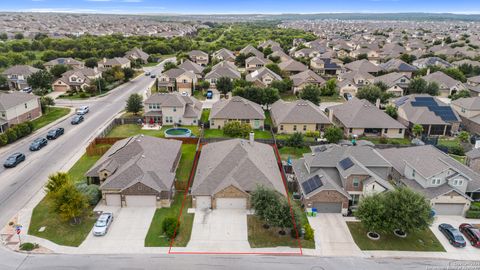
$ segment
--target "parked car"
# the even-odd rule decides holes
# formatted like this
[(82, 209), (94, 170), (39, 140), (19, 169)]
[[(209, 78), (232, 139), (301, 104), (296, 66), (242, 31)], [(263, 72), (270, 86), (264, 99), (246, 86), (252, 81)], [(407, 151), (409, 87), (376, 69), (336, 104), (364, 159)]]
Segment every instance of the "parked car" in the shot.
[(15, 167), (19, 164), (24, 161), (26, 157), (25, 156), (23, 153), (18, 153), (18, 152), (9, 156), (4, 163), (4, 167), (6, 168), (10, 168)]
[(206, 94), (206, 99), (212, 99), (213, 97), (213, 92), (210, 90), (208, 90)]
[(44, 147), (48, 144), (48, 140), (45, 138), (36, 138), (30, 145), (29, 150), (32, 151), (37, 151)]
[(76, 125), (81, 123), (82, 121), (83, 123), (84, 117), (81, 115), (76, 115), (72, 118), (71, 123), (72, 125)]
[(439, 230), (443, 233), (448, 240), (451, 245), (455, 247), (464, 247), (466, 246), (466, 242), (462, 235), (459, 231), (451, 225), (449, 224), (443, 223), (438, 226)]
[(480, 248), (480, 229), (477, 228), (472, 225), (467, 223), (464, 223), (459, 226), (460, 233), (461, 232), (470, 243), (471, 245), (475, 247)]
[(106, 234), (110, 226), (113, 221), (113, 213), (102, 213), (97, 220), (94, 226), (93, 231), (93, 235), (96, 236), (102, 236)]
[(32, 93), (32, 87), (26, 87), (22, 89), (22, 92), (28, 93)]
[(151, 74), (150, 78), (156, 78), (156, 75), (155, 74)]
[(45, 137), (49, 140), (54, 140), (64, 134), (64, 128), (56, 128), (51, 130), (47, 133), (47, 137)]
[(352, 99), (354, 97), (349, 93), (345, 93), (344, 96), (344, 98), (348, 101)]
[(150, 76), (152, 74), (149, 72), (145, 72), (145, 76)]
[(89, 111), (89, 107), (87, 106), (83, 106), (81, 107), (76, 110), (76, 114), (79, 115), (84, 115), (88, 113)]

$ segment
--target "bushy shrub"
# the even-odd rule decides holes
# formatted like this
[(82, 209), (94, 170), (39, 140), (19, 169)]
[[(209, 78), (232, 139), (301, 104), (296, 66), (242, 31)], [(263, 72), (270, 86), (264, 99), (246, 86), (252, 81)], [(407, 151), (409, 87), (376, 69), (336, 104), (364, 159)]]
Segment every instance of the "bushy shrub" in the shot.
[(479, 219), (480, 217), (480, 210), (476, 211), (474, 210), (470, 210), (466, 212), (466, 218)]
[(26, 242), (20, 245), (20, 250), (26, 251), (30, 251), (38, 248), (39, 246), (39, 245), (35, 243)]
[(168, 238), (172, 238), (175, 236), (175, 232), (177, 228), (177, 224), (178, 222), (177, 218), (171, 217), (166, 217), (162, 222), (162, 229), (165, 234)]
[(4, 145), (8, 144), (8, 139), (7, 135), (3, 133), (4, 134), (0, 134), (0, 146), (4, 146)]
[(101, 198), (101, 192), (98, 185), (94, 185), (94, 184), (89, 185), (85, 182), (81, 182), (76, 184), (77, 189), (83, 194), (84, 194), (88, 201), (89, 205), (93, 206), (97, 204)]
[(304, 228), (305, 232), (304, 239), (307, 240), (313, 240), (314, 238), (314, 231), (312, 227), (311, 227), (309, 223), (305, 224)]
[(242, 123), (238, 121), (231, 121), (227, 123), (226, 123), (223, 128), (223, 133), (228, 136), (233, 137), (247, 137), (251, 131), (252, 130), (250, 125), (246, 123)]
[(17, 139), (17, 134), (15, 130), (11, 128), (9, 128), (5, 133), (7, 137), (8, 141), (8, 143), (12, 143), (16, 141)]
[(88, 95), (84, 92), (81, 92), (79, 95), (80, 98), (86, 98), (87, 96)]
[(304, 145), (304, 141), (303, 134), (296, 132), (288, 137), (286, 141), (286, 145), (292, 147), (297, 147), (297, 148), (305, 146)]
[(380, 137), (379, 142), (381, 144), (387, 144), (388, 143), (388, 139), (385, 137)]
[(464, 156), (465, 154), (463, 147), (459, 145), (454, 145), (456, 146), (451, 146), (448, 148), (448, 152), (451, 154), (457, 155), (460, 156)]
[(320, 137), (320, 132), (318, 131), (306, 131), (305, 134), (306, 137)]

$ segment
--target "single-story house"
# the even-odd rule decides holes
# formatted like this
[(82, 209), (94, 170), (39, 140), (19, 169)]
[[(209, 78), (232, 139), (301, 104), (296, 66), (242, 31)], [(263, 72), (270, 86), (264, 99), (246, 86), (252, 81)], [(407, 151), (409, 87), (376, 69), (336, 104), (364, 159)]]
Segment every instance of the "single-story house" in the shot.
[(223, 99), (216, 102), (212, 105), (212, 108), (209, 116), (210, 126), (211, 129), (222, 129), (225, 124), (230, 121), (238, 121), (250, 124), (253, 129), (263, 129), (264, 126), (265, 114), (261, 106), (261, 105), (255, 103), (239, 96), (234, 96), (229, 99)]

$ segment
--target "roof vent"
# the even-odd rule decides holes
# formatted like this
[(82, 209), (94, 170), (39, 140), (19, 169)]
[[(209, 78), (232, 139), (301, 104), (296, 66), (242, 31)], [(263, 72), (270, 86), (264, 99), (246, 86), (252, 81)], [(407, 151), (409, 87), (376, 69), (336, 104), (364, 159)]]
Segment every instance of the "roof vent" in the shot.
[(141, 155), (142, 158), (145, 158), (145, 155)]

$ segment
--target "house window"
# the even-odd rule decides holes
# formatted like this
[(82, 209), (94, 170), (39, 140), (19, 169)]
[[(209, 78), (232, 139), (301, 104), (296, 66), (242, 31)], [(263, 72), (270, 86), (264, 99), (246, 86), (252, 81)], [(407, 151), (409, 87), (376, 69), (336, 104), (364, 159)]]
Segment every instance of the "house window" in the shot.
[(412, 170), (412, 177), (415, 177), (416, 173), (416, 171), (414, 170)]
[(400, 128), (398, 133), (401, 134), (402, 134), (403, 130), (401, 129)]
[(360, 181), (359, 180), (357, 177), (354, 177), (353, 180), (353, 186), (354, 188), (358, 188), (359, 186)]
[(142, 185), (138, 185), (138, 190), (141, 191), (142, 189)]
[(283, 131), (284, 129), (283, 125), (280, 125), (280, 130)]
[(173, 112), (176, 112), (176, 107), (173, 107)]
[(196, 120), (194, 118), (193, 123), (196, 124)]
[(29, 108), (28, 107), (26, 102), (25, 105), (25, 109)]
[(295, 131), (297, 130), (297, 126), (295, 124), (293, 127), (294, 132)]
[(305, 125), (303, 125), (303, 131), (306, 131), (307, 130), (307, 126)]
[(439, 185), (441, 182), (442, 181), (438, 178), (434, 178), (433, 180), (432, 178), (432, 185)]
[(384, 128), (384, 133), (388, 133), (388, 128), (386, 128), (385, 130)]
[(462, 186), (463, 184), (463, 180), (461, 179), (454, 179), (453, 184), (455, 186)]
[(352, 133), (353, 131), (353, 129), (351, 127), (349, 130), (349, 133)]
[(466, 111), (463, 107), (461, 110), (462, 113), (465, 113)]
[(352, 201), (351, 205), (354, 206), (358, 205), (360, 198), (360, 194), (351, 194)]

